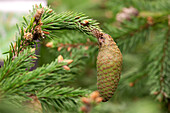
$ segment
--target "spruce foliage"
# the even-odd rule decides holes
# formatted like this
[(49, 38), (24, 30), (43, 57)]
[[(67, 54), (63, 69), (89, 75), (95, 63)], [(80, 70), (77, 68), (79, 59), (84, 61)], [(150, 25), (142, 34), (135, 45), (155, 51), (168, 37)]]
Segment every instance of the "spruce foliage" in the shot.
[[(57, 13), (48, 7), (44, 7), (43, 9), (41, 5), (34, 7), (30, 14), (23, 18), (23, 22), (17, 25), (18, 31), (15, 42), (11, 43), (7, 58), (4, 60), (4, 64), (0, 69), (0, 106), (10, 105), (12, 110), (15, 109), (20, 111), (24, 108), (30, 108), (30, 103), (40, 103), (39, 109), (46, 113), (51, 112), (78, 112), (81, 104), (80, 97), (85, 96), (90, 92), (96, 90), (96, 57), (98, 52), (97, 41), (92, 35), (91, 30), (95, 29), (101, 30), (98, 25), (99, 23), (92, 19), (82, 13), (68, 12)], [(118, 88), (111, 102), (101, 104), (93, 109), (91, 113), (135, 113), (141, 110), (141, 106), (152, 113), (160, 113), (164, 112), (168, 113), (168, 106), (170, 103), (170, 51), (170, 20), (169, 13), (170, 1), (168, 0), (115, 0), (102, 0), (97, 4), (95, 6), (96, 10), (103, 11), (99, 16), (93, 15), (101, 24), (103, 31), (111, 35), (118, 45), (123, 54), (123, 70)], [(122, 22), (118, 21), (116, 16), (122, 12), (123, 8), (128, 8), (132, 7), (138, 10), (138, 15), (133, 16), (129, 19), (124, 19)], [(39, 56), (35, 55), (33, 49), (34, 45), (42, 44)], [(30, 69), (38, 57), (39, 59), (39, 67), (32, 71)], [(63, 56), (64, 62), (60, 62), (58, 58), (59, 54)], [(68, 65), (65, 61), (72, 58), (73, 62)], [(7, 110), (5, 107), (0, 107), (0, 111)], [(50, 48), (45, 47), (50, 41), (51, 43)], [(62, 66), (69, 66), (68, 71)], [(90, 15), (91, 5), (87, 6), (90, 10), (88, 14)], [(154, 106), (158, 106), (157, 104), (162, 106), (160, 109)], [(56, 1), (50, 0), (51, 4)], [(26, 33), (31, 33), (31, 36)], [(109, 14), (105, 16), (104, 13)]]

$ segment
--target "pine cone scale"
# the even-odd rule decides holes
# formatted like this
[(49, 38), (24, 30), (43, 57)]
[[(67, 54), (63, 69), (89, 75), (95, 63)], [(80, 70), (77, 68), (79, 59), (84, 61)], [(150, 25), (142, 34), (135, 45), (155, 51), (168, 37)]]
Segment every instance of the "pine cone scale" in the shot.
[[(120, 77), (121, 71), (122, 59), (122, 55), (117, 45), (116, 44), (110, 36), (106, 34), (103, 34), (103, 37), (105, 38), (99, 39), (99, 43), (101, 43), (101, 46), (100, 46), (98, 55), (97, 60), (97, 85), (100, 95), (103, 99), (103, 102), (105, 102), (109, 100), (112, 96), (117, 88)], [(102, 36), (101, 34), (100, 36)]]

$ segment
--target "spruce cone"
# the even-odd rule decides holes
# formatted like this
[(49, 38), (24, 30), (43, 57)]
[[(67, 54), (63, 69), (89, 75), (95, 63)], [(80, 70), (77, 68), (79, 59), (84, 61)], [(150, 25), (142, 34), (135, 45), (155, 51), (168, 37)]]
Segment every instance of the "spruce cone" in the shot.
[[(114, 93), (116, 89), (120, 78), (122, 62), (122, 55), (118, 47), (110, 35), (103, 33), (97, 32), (101, 34), (99, 35), (93, 34), (96, 36), (100, 36), (96, 38), (98, 38), (99, 46), (99, 51), (97, 59), (97, 84), (98, 90), (100, 94), (100, 95), (103, 99), (103, 102), (105, 102), (109, 100), (112, 96)], [(96, 31), (95, 33), (97, 33)]]

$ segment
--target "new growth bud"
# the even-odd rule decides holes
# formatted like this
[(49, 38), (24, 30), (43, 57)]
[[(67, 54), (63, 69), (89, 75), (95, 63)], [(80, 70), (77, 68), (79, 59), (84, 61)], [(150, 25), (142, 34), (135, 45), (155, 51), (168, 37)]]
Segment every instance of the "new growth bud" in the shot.
[(71, 69), (67, 66), (65, 65), (64, 64), (63, 68), (68, 71), (69, 70)]
[(67, 65), (68, 65), (72, 63), (74, 61), (70, 59), (62, 61), (67, 63)]
[(32, 33), (27, 32), (29, 33), (24, 33), (24, 39), (28, 40), (32, 40), (33, 38), (33, 37)]
[(61, 55), (59, 55), (57, 59), (58, 59), (58, 63), (63, 62), (68, 63), (62, 67), (64, 68), (64, 69), (68, 71), (69, 70), (71, 69), (66, 65), (69, 65), (70, 64), (74, 61), (72, 59), (64, 60), (63, 56)]
[(98, 103), (102, 102), (103, 98), (101, 97), (97, 97), (96, 99), (96, 103)]
[(90, 96), (91, 99), (94, 100), (98, 97), (99, 97), (99, 92), (97, 91), (95, 91), (91, 93)]
[(84, 104), (90, 104), (91, 100), (90, 99), (86, 97), (82, 97), (81, 100)]
[(99, 96), (99, 92), (97, 91), (95, 91), (91, 93), (89, 97), (82, 97), (81, 100), (84, 105), (84, 106), (81, 107), (81, 111), (83, 111), (85, 113), (89, 113), (93, 107), (94, 107), (101, 102), (102, 102), (102, 97)]
[(57, 51), (61, 51), (62, 47), (58, 47)]
[(53, 42), (48, 42), (46, 45), (46, 47), (52, 48), (53, 46)]
[(64, 60), (62, 55), (59, 55), (58, 58), (58, 62), (62, 62)]

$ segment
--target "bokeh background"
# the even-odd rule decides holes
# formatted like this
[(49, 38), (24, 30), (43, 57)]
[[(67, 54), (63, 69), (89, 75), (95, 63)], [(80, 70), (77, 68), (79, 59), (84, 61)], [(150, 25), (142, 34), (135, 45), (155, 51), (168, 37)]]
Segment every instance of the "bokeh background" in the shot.
[[(151, 40), (153, 34), (146, 35), (142, 32), (143, 35), (138, 37), (145, 37), (147, 40), (142, 41), (134, 46), (132, 43), (132, 47), (126, 46), (125, 45), (125, 49), (121, 49), (123, 54), (123, 69), (120, 84), (112, 99), (106, 103), (102, 103), (93, 109), (92, 113), (168, 113), (170, 110), (170, 104), (168, 98), (165, 102), (162, 97), (156, 96), (151, 96), (149, 84), (148, 73), (144, 72), (146, 68), (145, 64), (147, 64), (147, 58), (149, 50), (150, 45), (156, 45), (154, 42), (157, 40)], [(160, 6), (159, 1), (157, 0), (149, 0), (147, 1), (141, 0), (141, 4), (138, 2), (138, 7), (133, 4), (128, 1), (140, 1), (140, 0), (85, 0), (47, 0), (46, 2), (56, 13), (60, 13), (66, 11), (80, 12), (84, 13), (93, 19), (97, 20), (100, 24), (101, 29), (105, 32), (110, 34), (112, 36), (116, 35), (112, 31), (116, 25), (118, 28), (120, 23), (117, 23), (116, 17), (117, 13), (121, 12), (122, 8), (128, 7), (132, 6), (136, 8), (139, 12), (152, 11), (155, 13), (159, 13), (159, 8), (157, 10), (153, 11), (154, 7)], [(95, 47), (86, 46), (87, 52), (89, 50), (88, 55), (83, 55), (86, 54), (82, 52), (83, 56), (89, 56), (84, 59), (86, 63), (81, 69), (81, 73), (75, 77), (75, 82), (68, 84), (74, 87), (80, 87), (94, 91), (97, 90), (96, 83), (96, 60), (98, 48), (97, 46)], [(14, 12), (5, 12), (1, 11), (0, 14), (0, 61), (6, 57), (2, 53), (8, 50), (10, 42), (15, 39), (16, 23), (22, 21), (22, 16), (27, 14), (27, 12), (22, 13)], [(37, 65), (41, 66), (54, 60), (57, 56), (61, 54), (67, 58), (74, 49), (70, 47), (71, 51), (69, 51), (68, 47), (62, 48), (62, 50), (58, 52), (58, 47), (54, 48), (49, 48), (44, 45), (49, 41), (45, 41), (40, 47), (38, 51), (40, 55)], [(78, 31), (66, 30), (57, 32), (57, 37), (63, 37), (65, 38), (70, 37), (76, 40), (76, 38), (82, 40), (87, 39), (88, 35), (83, 34)], [(130, 26), (137, 25), (142, 21), (137, 19), (133, 18), (135, 19), (128, 23)], [(168, 5), (163, 8), (161, 6), (160, 10), (168, 11)], [(121, 46), (119, 42), (119, 38), (115, 38), (116, 42)], [(153, 3), (152, 7), (148, 5), (150, 1)], [(132, 31), (133, 34), (137, 31)], [(146, 32), (150, 30), (147, 28)], [(151, 13), (147, 15), (152, 15)], [(162, 0), (163, 2), (166, 0)], [(155, 30), (159, 31), (158, 29)]]

